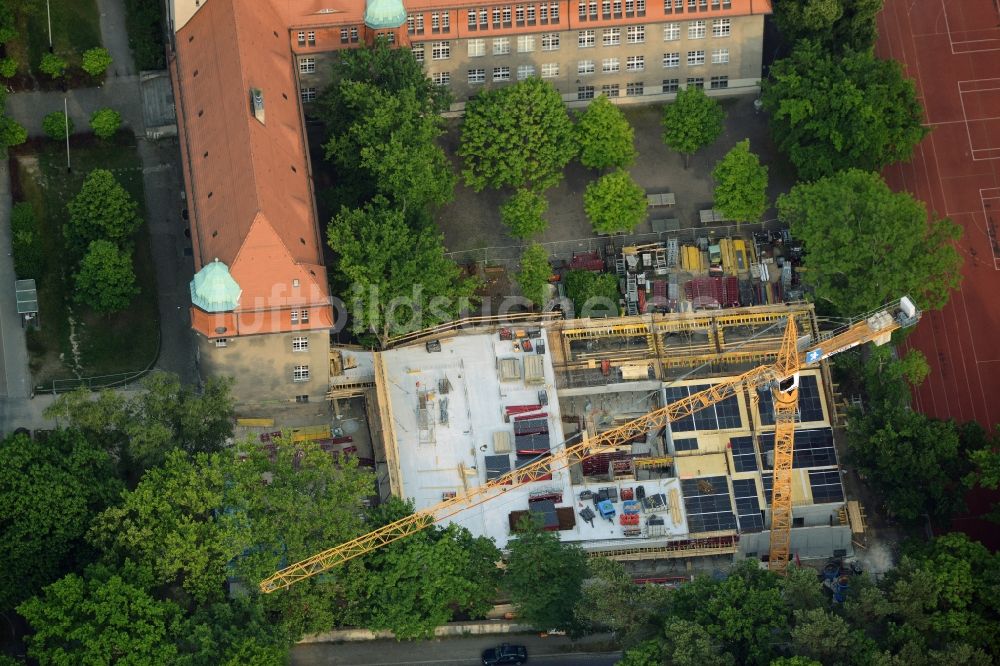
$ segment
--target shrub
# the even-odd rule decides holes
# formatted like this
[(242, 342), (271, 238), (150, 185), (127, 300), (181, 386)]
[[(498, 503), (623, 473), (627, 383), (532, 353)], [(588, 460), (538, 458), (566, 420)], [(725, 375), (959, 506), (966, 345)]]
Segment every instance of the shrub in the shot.
[(24, 143), (27, 139), (27, 132), (25, 128), (11, 118), (0, 115), (0, 145), (4, 148)]
[(39, 67), (40, 71), (48, 75), (54, 79), (58, 79), (64, 76), (67, 63), (65, 59), (53, 53), (46, 53), (42, 58)]
[(45, 257), (38, 232), (33, 208), (29, 202), (20, 202), (13, 206), (11, 214), (11, 228), (12, 250), (15, 271), (18, 279), (39, 278), (44, 271)]
[(17, 61), (12, 57), (6, 57), (1, 59), (0, 60), (0, 77), (7, 78), (11, 78), (17, 74)]
[(90, 76), (95, 78), (99, 77), (105, 73), (112, 63), (112, 57), (107, 49), (100, 47), (94, 47), (84, 52), (82, 59), (82, 67)]
[(91, 115), (89, 123), (92, 130), (97, 137), (104, 139), (108, 139), (114, 136), (121, 124), (121, 115), (116, 111), (110, 108), (104, 108), (96, 111)]
[(64, 139), (66, 134), (68, 123), (68, 132), (72, 135), (74, 128), (72, 119), (68, 119), (63, 111), (56, 111), (46, 115), (43, 121), (43, 132), (50, 138), (56, 140)]

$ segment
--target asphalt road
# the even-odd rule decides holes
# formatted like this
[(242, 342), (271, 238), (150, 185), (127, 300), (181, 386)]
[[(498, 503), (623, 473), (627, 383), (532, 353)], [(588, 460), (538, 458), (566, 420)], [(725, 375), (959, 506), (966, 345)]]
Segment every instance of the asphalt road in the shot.
[(606, 653), (580, 652), (580, 646), (567, 639), (558, 637), (516, 636), (505, 637), (485, 636), (414, 642), (376, 641), (349, 643), (314, 643), (296, 645), (292, 652), (291, 666), (392, 666), (415, 665), (425, 666), (439, 664), (458, 666), (474, 666), (481, 664), (480, 655), (483, 650), (505, 641), (528, 646), (529, 666), (614, 666), (622, 656), (620, 652)]

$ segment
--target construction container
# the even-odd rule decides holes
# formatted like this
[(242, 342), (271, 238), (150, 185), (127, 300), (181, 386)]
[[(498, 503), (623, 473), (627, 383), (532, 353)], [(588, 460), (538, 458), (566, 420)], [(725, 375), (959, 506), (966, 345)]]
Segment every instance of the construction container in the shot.
[(544, 362), (543, 357), (536, 355), (532, 355), (524, 357), (525, 382), (529, 384), (539, 384), (544, 383)]
[(521, 363), (519, 358), (506, 358), (500, 360), (499, 364), (500, 376), (501, 381), (509, 382), (521, 380)]

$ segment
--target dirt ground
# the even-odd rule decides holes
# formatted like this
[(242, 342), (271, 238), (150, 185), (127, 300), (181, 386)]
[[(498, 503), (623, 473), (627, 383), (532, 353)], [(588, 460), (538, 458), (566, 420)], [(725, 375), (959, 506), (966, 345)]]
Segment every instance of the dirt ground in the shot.
[[(751, 148), (769, 168), (771, 201), (793, 185), (793, 171), (784, 158), (778, 154), (767, 129), (766, 115), (753, 109), (753, 96), (720, 99), (727, 115), (724, 132), (714, 143), (693, 156), (688, 169), (684, 168), (683, 157), (667, 148), (661, 140), (662, 104), (622, 107), (634, 129), (638, 158), (629, 170), (636, 182), (651, 192), (674, 192), (678, 204), (669, 214), (679, 220), (682, 229), (699, 226), (698, 210), (711, 207), (713, 198), (711, 172), (716, 162), (739, 141), (749, 137)], [(502, 261), (516, 258), (521, 241), (509, 236), (500, 221), (499, 207), (512, 192), (487, 189), (478, 194), (460, 183), (456, 188), (455, 200), (438, 212), (437, 221), (445, 237), (445, 245), (459, 263), (474, 260)], [(583, 209), (583, 193), (587, 185), (600, 175), (574, 161), (567, 167), (561, 184), (547, 192), (549, 229), (536, 240), (550, 245), (550, 252), (557, 257), (590, 248), (590, 240), (596, 238)], [(461, 172), (461, 160), (455, 155), (459, 144), (459, 119), (450, 124), (445, 140), (445, 145), (457, 172)], [(648, 218), (635, 230), (636, 234), (653, 233)], [(765, 218), (774, 218), (774, 210), (769, 210)]]

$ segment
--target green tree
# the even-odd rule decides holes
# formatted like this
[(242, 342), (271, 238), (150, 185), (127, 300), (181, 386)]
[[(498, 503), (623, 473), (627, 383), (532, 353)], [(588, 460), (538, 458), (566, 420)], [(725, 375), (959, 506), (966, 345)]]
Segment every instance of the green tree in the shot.
[(110, 108), (105, 108), (92, 112), (89, 123), (92, 130), (96, 136), (102, 139), (110, 139), (116, 134), (121, 125), (122, 118), (118, 112)]
[(16, 8), (10, 0), (0, 0), (0, 44), (5, 44), (18, 36)]
[(15, 76), (17, 72), (17, 61), (12, 57), (8, 56), (0, 59), (0, 77), (7, 78), (11, 78)]
[(774, 4), (774, 18), (785, 41), (790, 44), (802, 39), (816, 40), (827, 50), (833, 53), (841, 53), (845, 51), (864, 51), (873, 47), (877, 34), (875, 18), (882, 8), (883, 0), (777, 0)]
[(45, 116), (42, 123), (43, 131), (50, 139), (57, 140), (64, 140), (67, 132), (72, 135), (74, 128), (74, 123), (61, 111), (54, 111)]
[(131, 472), (134, 465), (139, 472), (160, 465), (171, 450), (179, 449), (190, 454), (220, 451), (233, 434), (234, 401), (230, 392), (231, 380), (224, 378), (208, 378), (199, 391), (192, 385), (182, 384), (176, 375), (154, 371), (141, 380), (141, 390), (128, 397), (119, 392), (107, 390), (100, 392), (95, 400), (91, 392), (83, 389), (60, 395), (46, 411), (46, 416), (80, 430), (122, 462), (126, 472)]
[(88, 174), (80, 191), (68, 205), (69, 218), (64, 227), (64, 234), (71, 249), (82, 256), (93, 240), (106, 240), (123, 247), (142, 224), (138, 211), (138, 204), (118, 182), (110, 171), (103, 169), (95, 169)]
[(852, 630), (844, 619), (821, 608), (815, 608), (811, 610), (795, 610), (795, 625), (791, 632), (792, 651), (797, 655), (805, 657), (821, 664), (833, 666), (847, 666), (872, 663), (876, 647), (873, 641), (865, 637), (863, 632)]
[(75, 297), (78, 302), (90, 308), (96, 312), (108, 314), (127, 309), (133, 299), (139, 292), (134, 273), (131, 251), (123, 250), (110, 241), (97, 240), (90, 243), (89, 249), (81, 261), (79, 269), (74, 275)]
[(11, 216), (11, 230), (12, 250), (15, 271), (19, 279), (34, 278), (39, 278), (45, 270), (46, 258), (39, 233), (33, 207), (30, 202), (20, 202), (13, 205)]
[(677, 94), (676, 100), (665, 107), (663, 118), (663, 141), (670, 148), (684, 155), (685, 169), (689, 166), (690, 155), (715, 141), (722, 132), (725, 113), (717, 101), (707, 96), (701, 88), (688, 86)]
[(605, 96), (600, 94), (579, 117), (574, 129), (580, 161), (584, 166), (594, 169), (603, 169), (611, 167), (628, 168), (634, 161), (637, 154), (634, 144), (634, 131), (622, 111)]
[(827, 301), (844, 316), (865, 312), (907, 294), (924, 308), (940, 308), (946, 303), (949, 292), (959, 285), (961, 258), (954, 244), (961, 232), (960, 227), (945, 219), (928, 222), (924, 205), (905, 192), (893, 193), (878, 174), (853, 169), (810, 183), (801, 183), (778, 199), (779, 218), (791, 224), (792, 234), (804, 241), (807, 252), (805, 260), (806, 277), (819, 299)]
[(782, 585), (782, 597), (788, 607), (794, 611), (810, 611), (825, 605), (826, 601), (823, 595), (816, 571), (812, 568), (793, 565), (787, 567)]
[(565, 273), (565, 286), (568, 298), (573, 301), (576, 317), (611, 316), (617, 316), (618, 312), (619, 289), (617, 277), (611, 274), (590, 272), (581, 270), (575, 270)]
[(502, 223), (507, 227), (510, 234), (516, 238), (527, 238), (544, 232), (548, 227), (548, 221), (543, 217), (548, 208), (548, 202), (544, 195), (535, 191), (527, 189), (518, 189), (500, 208), (500, 215)]
[(488, 186), (499, 189), (503, 187), (528, 188), (541, 191), (560, 183), (564, 166), (574, 157), (573, 127), (560, 94), (550, 83), (533, 77), (499, 89), (482, 91), (467, 102), (461, 134), (461, 143), (458, 153), (464, 160), (463, 176), (467, 185), (478, 192)]
[(39, 66), (39, 70), (53, 79), (61, 79), (65, 74), (67, 63), (65, 59), (58, 55), (53, 53), (45, 53), (42, 57)]
[[(5, 151), (7, 147), (23, 144), (27, 139), (27, 132), (25, 128), (12, 119), (4, 115), (0, 115), (0, 149)], [(6, 97), (0, 97), (1, 102)]]
[(903, 521), (916, 524), (926, 514), (945, 520), (963, 506), (961, 493), (956, 491), (960, 480), (969, 470), (969, 462), (961, 446), (957, 430), (952, 422), (937, 421), (900, 407), (892, 411), (886, 410), (871, 411), (851, 419), (848, 429), (849, 456), (884, 498), (889, 511)]
[[(585, 626), (612, 630), (624, 648), (643, 645), (642, 641), (657, 633), (657, 612), (669, 597), (669, 591), (657, 585), (637, 585), (621, 563), (609, 559), (597, 557), (588, 559), (588, 577), (583, 586), (582, 598), (576, 609), (577, 618)], [(645, 655), (646, 650), (639, 650)], [(658, 646), (655, 653), (659, 655)]]
[(476, 287), (474, 280), (461, 277), (461, 272), (454, 262), (445, 256), (441, 236), (428, 228), (414, 230), (407, 225), (401, 211), (390, 209), (386, 200), (380, 197), (364, 208), (352, 210), (345, 208), (333, 219), (328, 229), (329, 245), (341, 256), (336, 269), (345, 281), (354, 286), (348, 308), (354, 319), (355, 331), (373, 333), (382, 341), (390, 336), (422, 328), (453, 319), (471, 297)]
[(923, 111), (917, 99), (913, 81), (905, 77), (899, 63), (893, 60), (881, 60), (868, 51), (849, 53), (842, 58), (834, 57), (815, 42), (801, 42), (790, 56), (773, 64), (769, 78), (763, 82), (762, 100), (771, 117), (771, 130), (776, 143), (796, 167), (801, 178), (812, 180), (849, 168), (877, 171), (888, 164), (909, 159), (914, 147), (929, 131), (922, 125)]
[(666, 644), (663, 650), (663, 664), (670, 666), (734, 666), (733, 656), (724, 650), (720, 641), (716, 638), (703, 626), (697, 623), (672, 617), (666, 623), (664, 629)]
[(0, 586), (0, 612), (10, 611), (20, 602), (39, 592), (43, 586), (53, 582), (66, 572), (86, 563), (91, 554), (82, 538), (92, 517), (114, 501), (121, 489), (111, 457), (88, 442), (78, 431), (55, 430), (44, 440), (33, 440), (24, 435), (12, 435), (0, 441)]
[(742, 140), (715, 165), (712, 176), (715, 181), (714, 198), (714, 208), (720, 211), (726, 218), (741, 222), (756, 222), (762, 217), (768, 205), (767, 193), (768, 173), (767, 167), (760, 164), (758, 156), (750, 151), (749, 140)]
[(224, 602), (201, 605), (186, 618), (179, 631), (178, 654), (174, 664), (181, 666), (214, 666), (220, 664), (227, 666), (285, 666), (289, 660), (289, 638), (279, 625), (266, 615), (262, 604), (253, 596), (249, 595)]
[(147, 591), (115, 574), (104, 579), (86, 578), (71, 574), (46, 588), (43, 594), (22, 604), (18, 610), (35, 631), (28, 639), (28, 654), (42, 664), (66, 665), (77, 664), (171, 664), (176, 656), (174, 636), (182, 610), (173, 602), (156, 600)]
[(402, 210), (414, 211), (451, 201), (456, 178), (446, 155), (436, 142), (442, 133), (442, 118), (433, 111), (430, 99), (423, 99), (418, 88), (412, 86), (393, 91), (384, 90), (371, 83), (343, 80), (335, 92), (329, 92), (321, 103), (321, 112), (331, 130), (331, 137), (324, 146), (326, 157), (337, 165), (338, 170), (348, 181), (344, 187), (360, 194), (360, 199), (346, 199), (354, 205), (380, 193)]
[(623, 231), (630, 232), (644, 220), (647, 214), (647, 202), (644, 189), (636, 183), (626, 171), (620, 169), (605, 175), (588, 185), (584, 193), (584, 209), (596, 232), (607, 234)]
[(545, 304), (548, 294), (549, 279), (552, 274), (552, 268), (549, 262), (547, 250), (541, 245), (537, 243), (533, 243), (522, 252), (520, 269), (514, 276), (523, 296), (537, 306), (541, 306)]
[(561, 542), (557, 534), (542, 530), (536, 521), (524, 517), (519, 525), (516, 538), (508, 543), (509, 554), (507, 570), (503, 581), (520, 619), (538, 629), (570, 629), (574, 624), (573, 612), (582, 596), (582, 584), (587, 575), (586, 555), (579, 547)]
[(82, 69), (93, 78), (97, 78), (101, 76), (105, 73), (112, 63), (112, 57), (107, 49), (100, 47), (95, 47), (84, 51), (82, 58)]
[(663, 649), (659, 641), (651, 639), (625, 650), (623, 657), (615, 666), (661, 666), (663, 659), (662, 655)]

